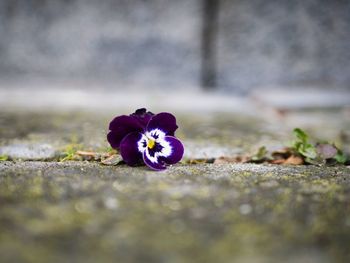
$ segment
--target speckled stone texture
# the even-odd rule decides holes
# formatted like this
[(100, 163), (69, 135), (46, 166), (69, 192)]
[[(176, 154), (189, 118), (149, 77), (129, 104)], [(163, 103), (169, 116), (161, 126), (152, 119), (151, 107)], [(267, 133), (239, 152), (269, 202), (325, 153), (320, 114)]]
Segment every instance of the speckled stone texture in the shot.
[[(262, 114), (255, 116), (239, 113), (216, 113), (210, 112), (176, 113), (179, 127), (176, 135), (185, 143), (185, 157), (182, 163), (170, 167), (165, 172), (154, 172), (144, 167), (129, 168), (125, 165), (107, 166), (98, 162), (76, 161), (58, 162), (71, 149), (78, 149), (105, 152), (109, 149), (106, 137), (109, 120), (124, 111), (62, 111), (57, 112), (11, 111), (0, 111), (0, 148), (10, 161), (0, 161), (0, 250), (1, 262), (165, 262), (242, 262), (246, 263), (309, 262), (345, 262), (349, 259), (350, 227), (350, 168), (345, 166), (290, 166), (239, 164), (186, 164), (186, 160), (193, 158), (209, 158), (224, 155), (229, 156), (254, 152), (260, 146), (265, 145), (272, 149), (281, 147), (292, 138), (291, 130), (296, 126), (305, 128), (313, 138), (332, 140), (343, 145), (346, 150), (349, 145), (349, 122), (344, 111), (290, 112), (284, 115)], [(54, 152), (53, 156), (36, 155), (37, 158), (14, 155), (13, 149), (32, 149), (31, 154), (40, 149), (41, 145), (49, 145)]]
[(70, 162), (59, 163), (53, 162), (0, 162), (0, 251), (2, 262), (212, 262), (345, 262), (349, 257), (348, 245), (350, 241), (350, 169), (345, 167), (325, 167), (308, 166), (292, 167), (244, 164), (220, 165), (177, 165), (164, 172), (153, 172), (145, 168), (130, 168), (125, 166), (107, 167), (96, 163)]

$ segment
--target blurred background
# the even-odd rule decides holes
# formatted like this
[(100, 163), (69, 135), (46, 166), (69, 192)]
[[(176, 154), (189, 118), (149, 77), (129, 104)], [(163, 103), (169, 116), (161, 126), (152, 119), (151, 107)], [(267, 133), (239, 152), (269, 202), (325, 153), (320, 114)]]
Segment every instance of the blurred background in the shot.
[[(345, 167), (239, 165), (225, 166), (201, 163), (201, 161), (220, 157), (253, 156), (264, 146), (270, 152), (280, 149), (293, 139), (292, 130), (298, 126), (309, 133), (311, 143), (329, 141), (350, 155), (350, 0), (71, 0), (0, 0), (0, 262), (230, 262), (260, 263), (283, 262), (349, 262), (350, 223), (349, 202), (349, 169)], [(98, 162), (83, 162), (77, 151), (99, 154), (112, 153), (106, 138), (109, 122), (117, 115), (131, 113), (142, 106), (153, 112), (168, 111), (175, 114), (179, 128), (176, 135), (185, 145), (183, 163), (170, 168), (168, 173), (155, 174), (142, 167), (130, 169), (124, 165), (104, 167)]]
[(50, 83), (54, 86), (60, 83), (60, 87), (79, 86), (85, 89), (89, 86), (96, 88), (131, 89), (199, 89), (204, 88), (239, 94), (247, 94), (255, 90), (268, 87), (283, 89), (294, 87), (326, 89), (349, 89), (350, 71), (350, 0), (282, 0), (278, 1), (268, 0), (219, 0), (109, 0), (99, 1), (85, 0), (1, 0), (0, 5), (0, 78), (3, 89), (9, 83)]
[[(43, 115), (49, 116), (49, 111), (95, 111), (106, 116), (105, 123), (115, 114), (131, 112), (140, 107), (145, 107), (155, 111), (214, 113), (220, 112), (265, 117), (271, 123), (291, 127), (307, 125), (321, 127), (328, 126), (335, 134), (344, 129), (350, 118), (350, 0), (282, 0), (278, 1), (268, 0), (177, 0), (109, 0), (99, 1), (85, 0), (1, 0), (0, 5), (0, 108), (3, 126), (8, 126), (9, 116), (6, 112), (13, 112), (22, 119), (25, 112), (39, 111)], [(323, 110), (317, 114), (305, 114), (310, 110)], [(304, 111), (293, 119), (291, 113)], [(270, 128), (279, 131), (280, 127)]]

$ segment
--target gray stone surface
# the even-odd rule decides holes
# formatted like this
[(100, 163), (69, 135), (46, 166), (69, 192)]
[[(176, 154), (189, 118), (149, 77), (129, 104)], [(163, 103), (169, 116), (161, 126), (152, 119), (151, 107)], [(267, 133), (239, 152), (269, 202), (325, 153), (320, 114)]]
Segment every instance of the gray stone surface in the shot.
[(18, 72), (23, 77), (51, 78), (56, 79), (112, 79), (118, 83), (118, 87), (141, 85), (150, 87), (161, 85), (172, 88), (182, 82), (189, 86), (197, 83), (199, 67), (199, 41), (200, 23), (199, 1), (161, 1), (157, 0), (147, 1), (138, 0), (126, 1), (122, 0), (97, 2), (76, 0), (70, 1), (3, 1), (0, 5), (0, 32), (2, 36), (0, 43), (0, 75), (9, 78), (13, 77), (18, 78)]
[[(62, 1), (22, 0), (2, 0), (0, 6), (0, 78), (51, 78), (56, 80), (67, 79), (112, 79), (116, 85), (112, 88), (120, 88), (139, 86), (152, 88), (158, 86), (168, 90), (180, 87), (198, 85), (201, 57), (202, 9), (204, 0), (147, 0), (107, 0), (102, 2), (77, 0)], [(281, 88), (289, 84), (298, 85), (318, 85), (326, 88), (336, 86), (349, 87), (350, 52), (348, 46), (350, 40), (349, 1), (301, 0), (288, 1), (256, 0), (220, 0), (218, 42), (216, 46), (218, 57), (218, 82), (220, 87), (229, 90), (244, 91), (271, 84), (277, 84)]]
[(96, 163), (72, 162), (57, 163), (31, 162), (0, 162), (0, 253), (2, 262), (189, 262), (294, 262), (298, 263), (311, 262), (345, 262), (349, 259), (350, 225), (349, 211), (350, 193), (350, 169), (343, 167), (323, 167), (309, 166), (291, 167), (247, 164), (241, 165), (176, 165), (163, 172), (153, 172), (143, 168), (132, 168), (124, 166), (102, 166)]
[(18, 143), (16, 144), (12, 144), (0, 147), (0, 155), (8, 156), (9, 157), (14, 160), (48, 160), (52, 159), (57, 156), (55, 148), (51, 145), (46, 143), (47, 144), (34, 144)]
[[(0, 120), (2, 127), (0, 131), (0, 154), (7, 155), (12, 159), (33, 160), (44, 160), (50, 158), (55, 153), (56, 160), (71, 147), (82, 150), (89, 150), (106, 153), (108, 145), (106, 137), (109, 122), (117, 115), (126, 113), (120, 110), (112, 114), (99, 111), (95, 112), (82, 111), (78, 112), (51, 112), (43, 113), (18, 110), (17, 112), (0, 112)], [(202, 114), (198, 113), (187, 114), (183, 113), (176, 114), (179, 126), (177, 135), (185, 144), (185, 158), (208, 158), (231, 155), (240, 153), (244, 150), (256, 150), (252, 145), (260, 141), (258, 134), (262, 133), (267, 142), (273, 143), (276, 136), (267, 130), (267, 123), (262, 119), (244, 115), (223, 113), (206, 113)], [(43, 144), (49, 144), (50, 151), (43, 152), (38, 148), (32, 148)], [(242, 140), (244, 134), (245, 142)]]
[(269, 148), (279, 148), (291, 138), (291, 129), (297, 126), (305, 128), (313, 138), (334, 141), (348, 151), (350, 143), (348, 131), (350, 123), (345, 110), (300, 112), (268, 113), (262, 110), (247, 114), (237, 111), (216, 112), (212, 110), (202, 111), (178, 109), (175, 113), (179, 127), (176, 135), (185, 143), (186, 153), (184, 160), (163, 172), (155, 172), (143, 167), (130, 168), (125, 165), (110, 166), (91, 161), (57, 161), (63, 158), (81, 160), (73, 155), (76, 150), (93, 151), (104, 153), (109, 151), (106, 135), (109, 121), (116, 115), (130, 112), (121, 108), (96, 107), (105, 101), (101, 99), (96, 105), (79, 110), (65, 109), (64, 101), (60, 102), (60, 109), (15, 107), (10, 109), (3, 103), (0, 113), (0, 149), (11, 149), (15, 144), (20, 150), (28, 153), (28, 145), (49, 144), (58, 154), (52, 161), (0, 161), (0, 252), (1, 262), (176, 262), (208, 262), (271, 263), (284, 261), (301, 263), (308, 262), (347, 262), (349, 257), (350, 227), (349, 209), (350, 195), (350, 168), (343, 166), (283, 166), (243, 164), (188, 164), (188, 159), (204, 157), (209, 158), (221, 155), (250, 154), (263, 144)]
[[(299, 126), (309, 132), (313, 140), (335, 142), (345, 150), (349, 152), (350, 142), (348, 131), (350, 127), (350, 119), (346, 110), (338, 109), (334, 111), (324, 110), (305, 112), (289, 112), (282, 114), (264, 109), (255, 108), (248, 104), (248, 100), (244, 101), (229, 110), (235, 109), (238, 105), (244, 105), (236, 112), (223, 112), (203, 111), (203, 105), (196, 109), (196, 104), (187, 105), (182, 110), (172, 111), (177, 116), (179, 128), (176, 135), (185, 143), (185, 159), (198, 158), (213, 158), (223, 156), (232, 156), (238, 154), (253, 154), (261, 145), (273, 149), (281, 148), (292, 139), (292, 129)], [(97, 104), (89, 109), (74, 111), (65, 109), (65, 105), (60, 105), (59, 111), (45, 111), (45, 106), (41, 107), (40, 111), (32, 110), (26, 111), (30, 103), (22, 109), (20, 108), (8, 110), (5, 103), (0, 113), (0, 155), (6, 155), (13, 159), (36, 160), (59, 159), (70, 148), (89, 151), (105, 152), (108, 147), (106, 137), (108, 125), (114, 116), (127, 113), (130, 109), (108, 109), (109, 104), (103, 105), (105, 100), (101, 97)], [(181, 96), (173, 97), (173, 108), (181, 101)], [(155, 109), (160, 109), (165, 104), (155, 103)], [(224, 98), (222, 104), (229, 104), (230, 98)], [(218, 97), (215, 105), (220, 105), (220, 98)], [(244, 109), (249, 110), (249, 114), (243, 112)], [(201, 112), (196, 111), (201, 108)], [(130, 98), (134, 97), (131, 93)]]
[(291, 85), (290, 90), (295, 86), (315, 86), (327, 88), (336, 86), (349, 87), (350, 52), (347, 45), (350, 41), (350, 29), (348, 16), (350, 9), (350, 1), (297, 0), (291, 1), (287, 0), (275, 1), (258, 0), (244, 1), (238, 1), (222, 0), (221, 4), (220, 29), (218, 50), (219, 62), (219, 83), (223, 86), (234, 87), (239, 90), (245, 91), (268, 85), (277, 85), (281, 88)]

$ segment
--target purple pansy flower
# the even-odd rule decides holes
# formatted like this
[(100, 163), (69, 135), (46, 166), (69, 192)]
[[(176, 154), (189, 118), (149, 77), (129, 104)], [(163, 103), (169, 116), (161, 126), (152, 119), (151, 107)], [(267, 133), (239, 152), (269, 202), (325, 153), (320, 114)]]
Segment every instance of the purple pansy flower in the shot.
[(119, 150), (123, 159), (128, 165), (133, 166), (137, 165), (143, 162), (149, 167), (155, 170), (164, 170), (166, 165), (178, 163), (182, 158), (184, 152), (184, 148), (182, 144), (174, 135), (177, 128), (176, 119), (172, 114), (164, 112), (155, 115), (144, 108), (137, 110), (129, 116), (125, 115), (118, 116), (113, 119), (109, 126), (110, 131), (107, 136), (108, 141), (112, 147)]

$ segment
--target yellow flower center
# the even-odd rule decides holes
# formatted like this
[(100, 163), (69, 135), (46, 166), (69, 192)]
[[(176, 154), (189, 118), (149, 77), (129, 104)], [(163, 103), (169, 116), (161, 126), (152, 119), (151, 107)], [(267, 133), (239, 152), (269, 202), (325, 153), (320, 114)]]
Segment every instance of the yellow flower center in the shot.
[(156, 143), (155, 142), (154, 140), (150, 139), (149, 138), (147, 145), (147, 146), (149, 149), (153, 149), (154, 148)]

